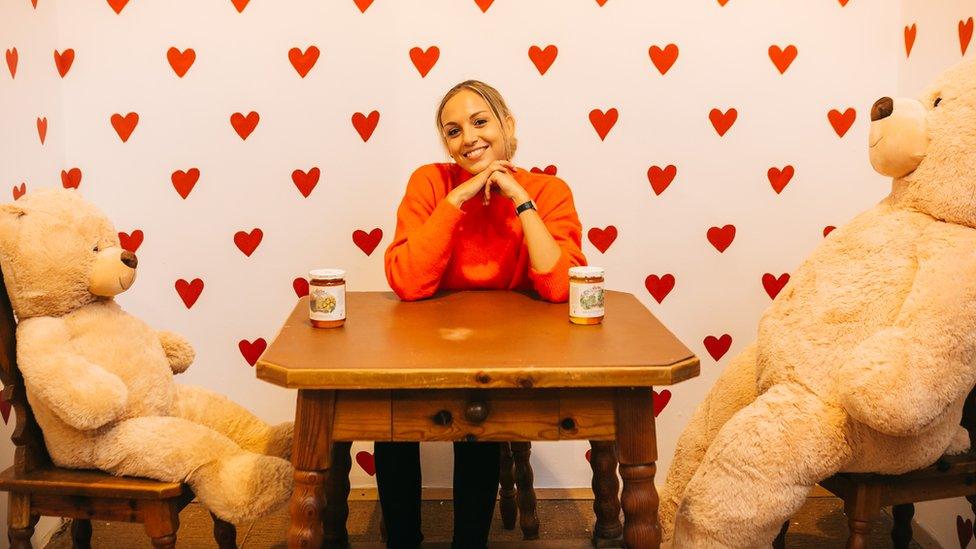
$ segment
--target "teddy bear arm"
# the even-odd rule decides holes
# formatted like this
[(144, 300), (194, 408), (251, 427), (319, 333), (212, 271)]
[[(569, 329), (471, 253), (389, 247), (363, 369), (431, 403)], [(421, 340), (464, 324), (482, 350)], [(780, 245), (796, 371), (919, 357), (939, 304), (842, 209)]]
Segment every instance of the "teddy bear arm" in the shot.
[(192, 363), (195, 357), (195, 352), (191, 344), (183, 337), (175, 333), (167, 331), (158, 331), (157, 334), (163, 349), (170, 363), (171, 369), (175, 375), (184, 372)]

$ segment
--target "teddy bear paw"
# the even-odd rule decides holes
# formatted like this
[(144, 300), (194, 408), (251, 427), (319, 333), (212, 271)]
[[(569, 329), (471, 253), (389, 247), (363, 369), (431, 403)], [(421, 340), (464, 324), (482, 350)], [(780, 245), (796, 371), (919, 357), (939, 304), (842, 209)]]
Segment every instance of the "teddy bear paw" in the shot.
[(225, 521), (239, 524), (248, 522), (267, 514), (286, 503), (292, 492), (294, 479), (294, 469), (288, 461), (277, 457), (250, 453), (244, 453), (222, 458), (201, 467), (194, 472), (189, 482), (195, 493), (209, 510)]

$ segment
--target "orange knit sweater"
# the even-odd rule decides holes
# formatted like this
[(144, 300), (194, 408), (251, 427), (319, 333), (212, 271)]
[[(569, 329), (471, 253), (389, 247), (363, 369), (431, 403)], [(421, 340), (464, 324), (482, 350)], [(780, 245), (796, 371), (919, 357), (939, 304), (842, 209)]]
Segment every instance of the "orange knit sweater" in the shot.
[(385, 255), (385, 269), (389, 285), (402, 300), (416, 300), (432, 296), (438, 289), (455, 290), (482, 289), (535, 290), (543, 299), (553, 302), (563, 302), (568, 300), (568, 267), (587, 264), (581, 249), (581, 227), (568, 186), (559, 178), (518, 169), (514, 177), (536, 203), (539, 214), (562, 252), (554, 267), (547, 272), (539, 272), (531, 268), (521, 223), (515, 213), (512, 201), (493, 191), (488, 207), (482, 205), (481, 193), (456, 208), (444, 198), (455, 187), (472, 176), (455, 164), (430, 164), (418, 168), (410, 177), (405, 195), (398, 209), (395, 236)]

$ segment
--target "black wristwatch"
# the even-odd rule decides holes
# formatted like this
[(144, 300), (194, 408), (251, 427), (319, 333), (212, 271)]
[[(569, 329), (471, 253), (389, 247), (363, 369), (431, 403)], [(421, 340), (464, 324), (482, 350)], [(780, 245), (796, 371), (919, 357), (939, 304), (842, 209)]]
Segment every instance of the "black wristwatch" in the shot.
[(536, 211), (536, 206), (533, 200), (529, 200), (517, 206), (515, 210), (518, 217), (522, 212), (531, 209)]

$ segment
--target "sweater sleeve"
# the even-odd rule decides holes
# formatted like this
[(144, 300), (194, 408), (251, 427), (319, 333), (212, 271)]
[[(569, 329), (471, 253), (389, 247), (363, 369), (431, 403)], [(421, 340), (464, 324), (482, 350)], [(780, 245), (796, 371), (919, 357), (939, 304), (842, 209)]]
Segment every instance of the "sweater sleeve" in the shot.
[(436, 197), (433, 182), (420, 168), (413, 173), (408, 183), (406, 192), (397, 212), (397, 222), (394, 238), (385, 254), (385, 272), (390, 286), (401, 299), (410, 301), (429, 297), (436, 292), (450, 258), (451, 244), (456, 226), (465, 214), (446, 200)]
[(558, 303), (567, 301), (569, 296), (569, 280), (568, 271), (570, 267), (587, 264), (581, 249), (582, 228), (574, 204), (570, 189), (562, 180), (554, 179), (540, 193), (537, 202), (544, 223), (561, 250), (560, 256), (554, 266), (546, 272), (540, 272), (529, 266), (528, 275), (533, 287), (544, 300)]

